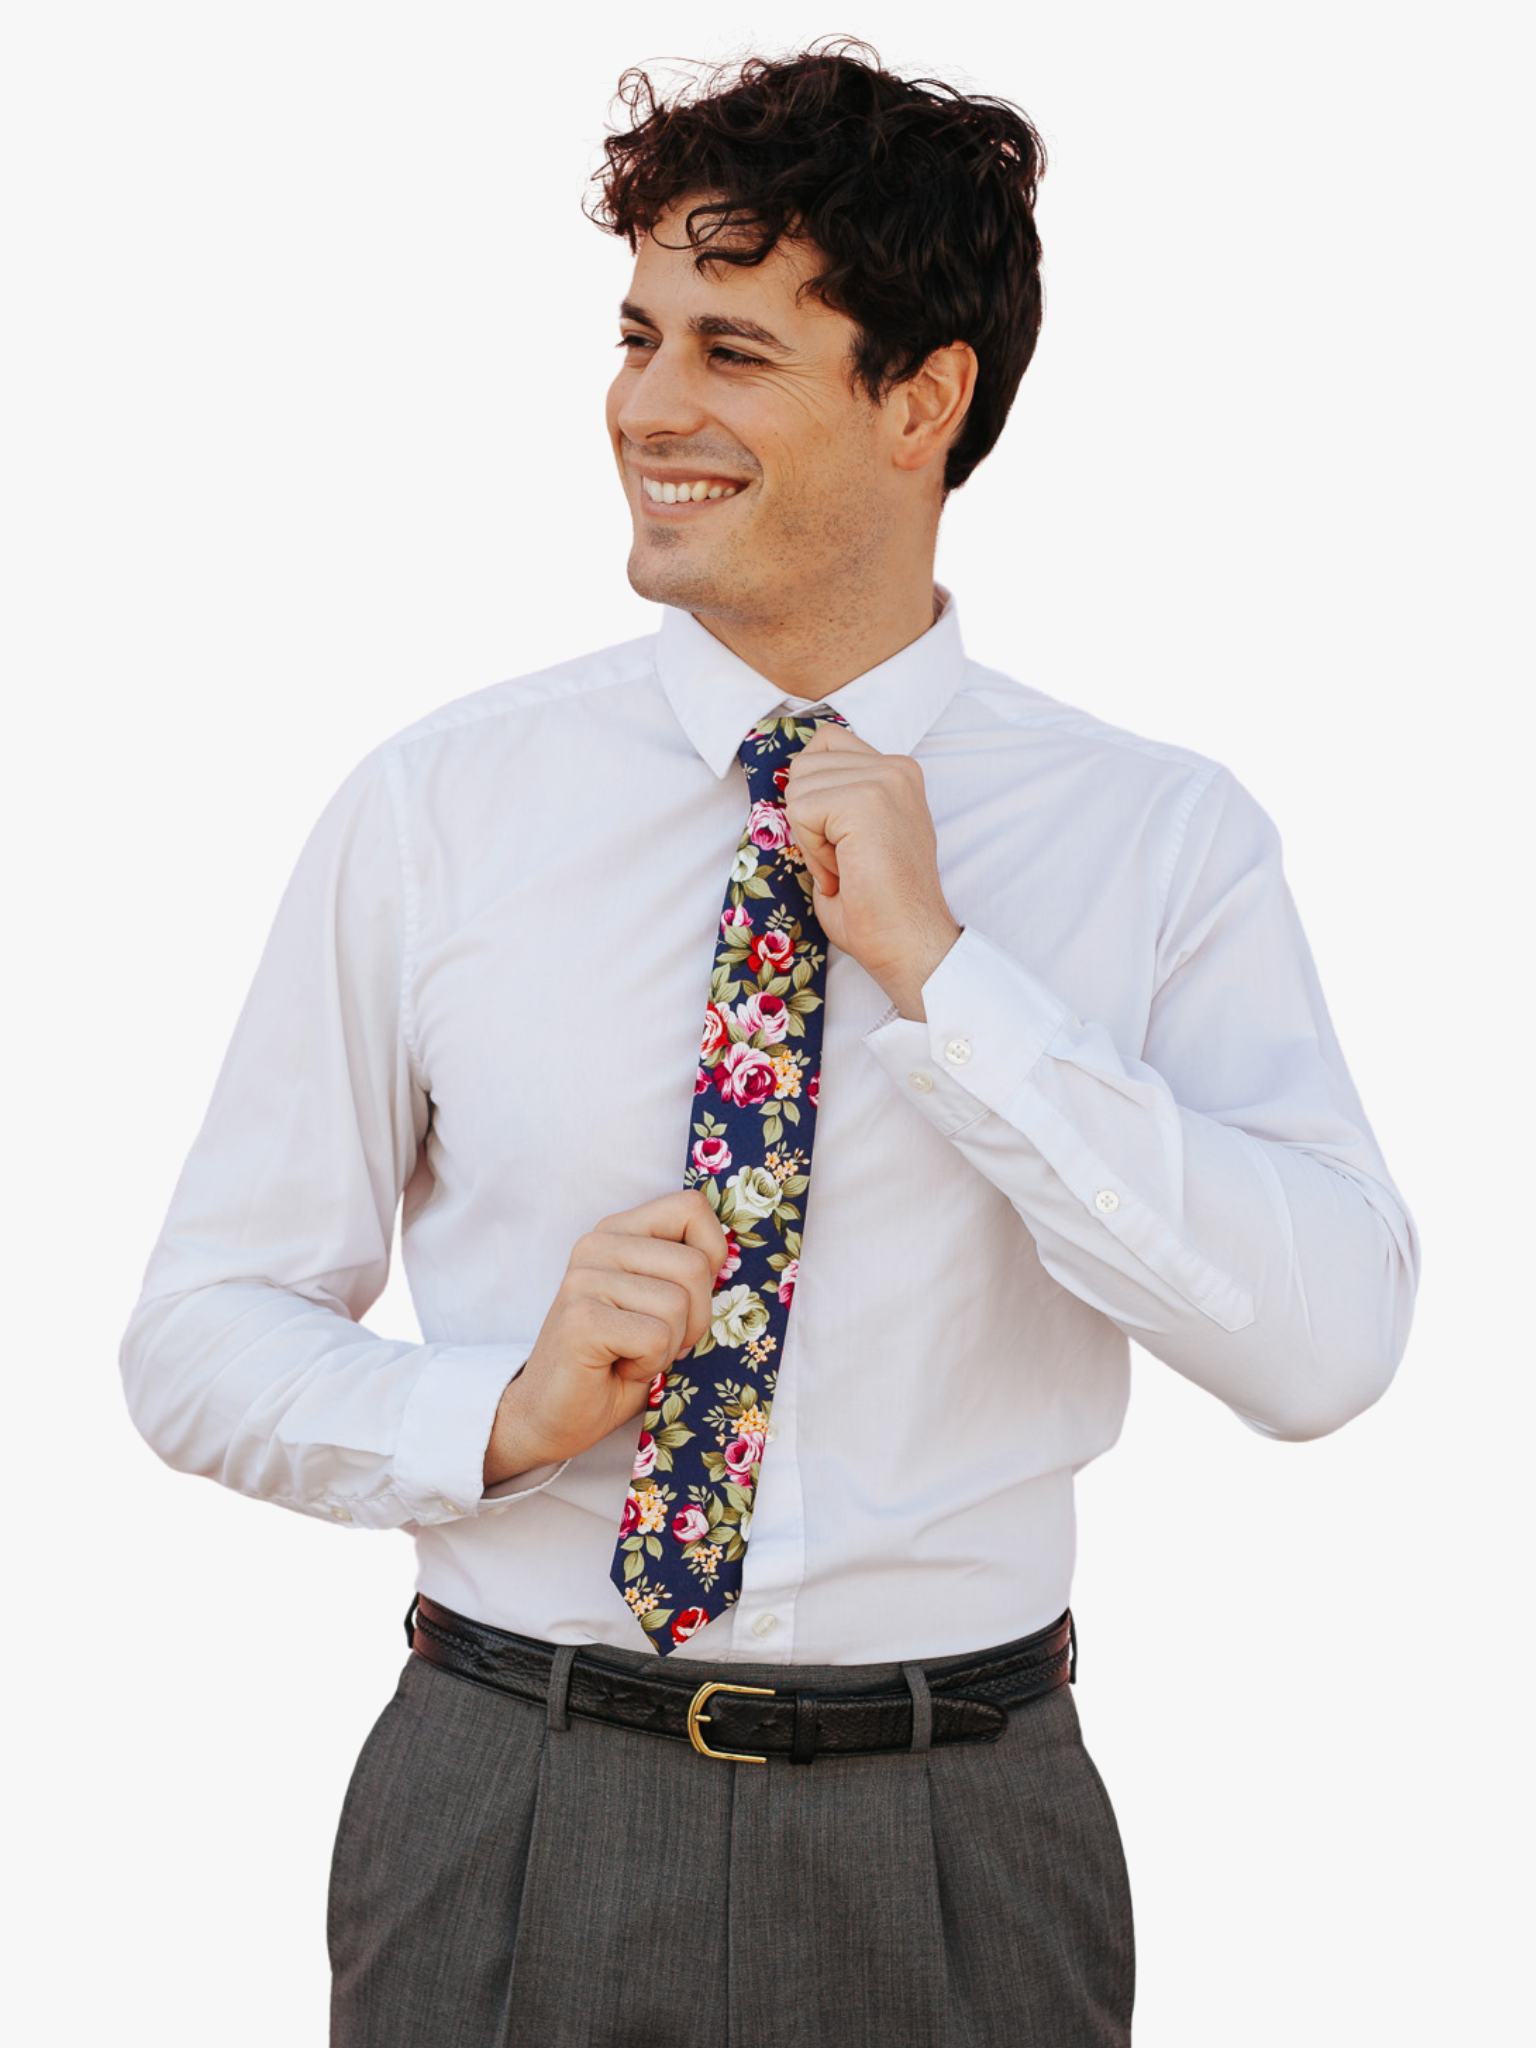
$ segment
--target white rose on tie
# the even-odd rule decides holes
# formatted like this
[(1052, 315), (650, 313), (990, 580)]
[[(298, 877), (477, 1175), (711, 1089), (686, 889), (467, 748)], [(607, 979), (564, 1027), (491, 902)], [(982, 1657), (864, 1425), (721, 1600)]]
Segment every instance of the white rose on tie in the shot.
[(780, 1185), (774, 1174), (761, 1164), (740, 1167), (724, 1184), (721, 1191), (720, 1216), (723, 1222), (732, 1225), (751, 1224), (769, 1215), (781, 1201)]
[(754, 1290), (745, 1283), (714, 1295), (712, 1303), (712, 1335), (718, 1345), (736, 1348), (762, 1335), (768, 1326), (768, 1310)]

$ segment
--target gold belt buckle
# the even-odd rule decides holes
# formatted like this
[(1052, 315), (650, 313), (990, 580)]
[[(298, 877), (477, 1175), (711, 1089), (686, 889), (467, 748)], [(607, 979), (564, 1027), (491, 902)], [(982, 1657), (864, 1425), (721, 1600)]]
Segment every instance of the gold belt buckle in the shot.
[(687, 1711), (686, 1723), (689, 1740), (698, 1753), (707, 1757), (723, 1760), (766, 1763), (767, 1757), (719, 1750), (710, 1747), (699, 1732), (701, 1722), (709, 1722), (711, 1717), (701, 1712), (703, 1705), (716, 1693), (731, 1693), (775, 1697), (775, 1689), (723, 1682), (713, 1682), (701, 1686), (692, 1698)]

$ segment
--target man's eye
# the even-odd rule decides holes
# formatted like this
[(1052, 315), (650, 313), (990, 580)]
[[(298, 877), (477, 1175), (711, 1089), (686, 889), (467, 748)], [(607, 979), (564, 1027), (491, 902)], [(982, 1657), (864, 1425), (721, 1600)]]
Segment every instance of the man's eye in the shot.
[(638, 334), (622, 334), (616, 346), (622, 351), (634, 351), (651, 348), (655, 345), (649, 338)]
[(744, 353), (721, 347), (717, 347), (711, 351), (712, 357), (716, 360), (738, 365), (761, 366), (761, 359)]

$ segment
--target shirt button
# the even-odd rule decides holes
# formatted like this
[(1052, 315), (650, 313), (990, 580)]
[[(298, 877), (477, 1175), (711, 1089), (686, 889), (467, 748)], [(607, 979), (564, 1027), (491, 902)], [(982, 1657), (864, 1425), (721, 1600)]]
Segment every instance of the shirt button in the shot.
[(339, 1522), (350, 1522), (352, 1517), (348, 1509), (339, 1504), (334, 1504), (331, 1509), (331, 1516)]
[(445, 1498), (440, 1500), (438, 1504), (443, 1511), (452, 1516), (458, 1516), (461, 1511), (455, 1503)]
[(1095, 1206), (1101, 1213), (1110, 1214), (1119, 1208), (1119, 1195), (1112, 1189), (1105, 1188), (1098, 1191), (1094, 1198)]
[(759, 1616), (752, 1624), (752, 1632), (760, 1638), (764, 1638), (771, 1634), (778, 1624), (778, 1617), (768, 1612)]
[(765, 1432), (766, 1441), (770, 1443), (776, 1441), (778, 1433), (777, 1428), (770, 1425)]
[(922, 1093), (931, 1092), (934, 1086), (933, 1078), (926, 1072), (919, 1070), (914, 1070), (909, 1075), (909, 1084), (916, 1091)]
[(948, 1042), (944, 1049), (944, 1058), (954, 1065), (963, 1065), (971, 1059), (972, 1048), (969, 1040), (962, 1037), (957, 1037)]

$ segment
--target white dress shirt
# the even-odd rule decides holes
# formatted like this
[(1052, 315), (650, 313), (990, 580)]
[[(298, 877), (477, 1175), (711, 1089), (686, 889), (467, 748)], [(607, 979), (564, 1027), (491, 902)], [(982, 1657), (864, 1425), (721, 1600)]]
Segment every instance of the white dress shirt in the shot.
[[(763, 1665), (908, 1659), (987, 1647), (1050, 1623), (1067, 1604), (1074, 1551), (1073, 1473), (1115, 1441), (1128, 1395), (1128, 1335), (1266, 1433), (1299, 1439), (1332, 1430), (1380, 1396), (1401, 1357), (1416, 1282), (1417, 1246), (1335, 1042), (1268, 819), (1226, 771), (1189, 753), (1120, 732), (966, 659), (952, 600), (928, 634), (835, 693), (835, 705), (864, 741), (922, 763), (947, 901), (965, 931), (923, 988), (927, 1022), (905, 1021), (854, 959), (830, 948), (822, 1087), (799, 1273), (738, 1605), (675, 1654)], [(480, 1620), (550, 1641), (645, 1643), (608, 1575), (639, 1425), (482, 1495), (482, 1463), (499, 1397), (530, 1351), (578, 1238), (602, 1218), (680, 1186), (716, 925), (748, 803), (736, 749), (751, 724), (790, 701), (686, 614), (667, 610), (659, 633), (454, 702), (376, 750), (321, 816), (287, 892), (124, 1341), (123, 1372), (136, 1425), (170, 1464), (312, 1516), (414, 1533), (422, 1591)], [(360, 1323), (381, 1291), (401, 1196), (403, 1256), (424, 1342), (389, 1341)]]

